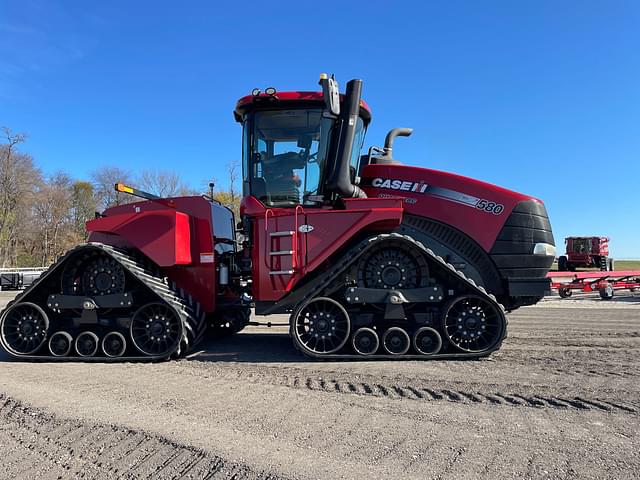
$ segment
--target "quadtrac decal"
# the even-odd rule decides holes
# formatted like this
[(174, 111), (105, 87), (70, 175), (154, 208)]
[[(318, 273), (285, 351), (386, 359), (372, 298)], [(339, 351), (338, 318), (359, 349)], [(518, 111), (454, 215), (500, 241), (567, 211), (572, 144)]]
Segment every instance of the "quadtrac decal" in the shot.
[[(478, 209), (479, 210), (496, 215), (501, 215), (504, 211), (504, 205), (485, 199), (480, 198), (450, 189), (429, 185), (424, 182), (414, 182), (395, 179), (378, 178), (371, 180), (371, 186), (377, 188), (381, 188), (393, 190), (400, 192), (407, 192), (421, 194), (426, 194), (457, 203)], [(409, 199), (405, 197), (405, 202)], [(416, 202), (406, 202), (410, 204)]]

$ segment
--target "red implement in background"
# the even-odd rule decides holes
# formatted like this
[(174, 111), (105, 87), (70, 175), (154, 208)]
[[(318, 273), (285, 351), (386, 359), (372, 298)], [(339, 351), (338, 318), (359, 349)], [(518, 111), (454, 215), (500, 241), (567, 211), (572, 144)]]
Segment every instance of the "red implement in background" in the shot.
[(629, 290), (633, 292), (640, 290), (640, 270), (630, 270), (626, 271), (602, 272), (580, 272), (576, 273), (566, 272), (549, 272), (546, 277), (551, 279), (551, 288), (557, 290), (560, 297), (565, 298), (572, 296), (572, 290), (579, 290), (583, 292), (593, 292), (598, 291), (602, 299), (608, 300), (612, 298), (615, 290)]

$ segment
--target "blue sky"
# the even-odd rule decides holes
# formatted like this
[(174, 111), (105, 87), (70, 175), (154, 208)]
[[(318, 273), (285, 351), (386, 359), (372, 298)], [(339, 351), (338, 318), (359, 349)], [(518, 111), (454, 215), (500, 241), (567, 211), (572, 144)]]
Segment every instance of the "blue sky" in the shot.
[(559, 247), (566, 235), (610, 235), (613, 253), (618, 258), (640, 258), (638, 190), (640, 179), (640, 2), (635, 1), (339, 2), (223, 2), (112, 1), (108, 2), (0, 0), (0, 124), (30, 134), (26, 147), (47, 174), (62, 169), (81, 179), (102, 165), (118, 165), (133, 171), (151, 167), (177, 171), (195, 187), (213, 177), (224, 184), (223, 165), (240, 157), (240, 129), (231, 116), (235, 100), (255, 87), (274, 86), (280, 90), (316, 89), (319, 72), (335, 73), (342, 86), (354, 76), (364, 79), (364, 96), (374, 112), (365, 146), (382, 143), (387, 130), (401, 125), (415, 128), (413, 137), (396, 142), (395, 157), (409, 164), (450, 171), (489, 181), (545, 200)]

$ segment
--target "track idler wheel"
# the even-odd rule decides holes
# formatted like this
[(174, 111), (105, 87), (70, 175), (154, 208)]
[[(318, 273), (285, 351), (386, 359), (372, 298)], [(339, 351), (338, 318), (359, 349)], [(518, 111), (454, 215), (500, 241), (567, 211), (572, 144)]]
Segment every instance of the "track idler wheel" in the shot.
[(1, 321), (0, 332), (2, 343), (9, 352), (16, 355), (30, 355), (38, 351), (45, 342), (49, 325), (49, 319), (43, 310), (38, 306), (32, 303), (25, 302), (13, 305), (6, 311)]
[(134, 346), (142, 353), (149, 356), (162, 356), (167, 355), (173, 352), (177, 349), (182, 337), (183, 329), (181, 320), (176, 311), (172, 308), (162, 303), (149, 303), (138, 310), (133, 316), (130, 327), (130, 333)]
[(375, 354), (378, 349), (380, 344), (378, 335), (375, 330), (364, 327), (357, 330), (352, 337), (352, 345), (355, 352), (361, 355), (367, 356)]
[(104, 336), (101, 344), (103, 353), (108, 357), (113, 358), (121, 357), (125, 353), (126, 349), (126, 341), (124, 336), (121, 333), (113, 331)]
[(399, 327), (391, 327), (383, 333), (382, 341), (384, 349), (390, 354), (395, 355), (403, 355), (408, 351), (411, 345), (411, 341), (407, 332), (403, 329)]
[(293, 315), (291, 321), (291, 333), (296, 346), (305, 353), (314, 355), (331, 354), (339, 351), (346, 343), (349, 338), (351, 327), (349, 315), (340, 303), (330, 298), (324, 297), (317, 297), (302, 305)]
[(467, 295), (452, 299), (444, 309), (443, 324), (443, 330), (448, 341), (459, 350), (469, 353), (481, 353), (493, 349), (504, 337), (506, 326), (506, 320), (503, 313), (497, 306), (478, 296), (472, 295)]
[(71, 351), (73, 344), (73, 338), (68, 332), (60, 331), (53, 334), (50, 338), (48, 343), (49, 349), (52, 355), (56, 357), (63, 357), (68, 355)]
[(439, 352), (442, 345), (442, 339), (439, 333), (434, 329), (430, 327), (422, 327), (415, 332), (413, 338), (413, 345), (416, 352), (423, 355), (433, 355)]
[(97, 353), (99, 345), (99, 339), (97, 335), (92, 332), (87, 331), (82, 333), (76, 338), (75, 345), (75, 349), (79, 356), (84, 357), (92, 357)]

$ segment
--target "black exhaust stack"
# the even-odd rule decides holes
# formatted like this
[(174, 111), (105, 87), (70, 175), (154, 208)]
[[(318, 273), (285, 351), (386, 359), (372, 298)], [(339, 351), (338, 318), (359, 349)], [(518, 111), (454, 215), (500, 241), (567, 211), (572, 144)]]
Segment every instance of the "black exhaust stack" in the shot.
[(341, 111), (339, 125), (340, 125), (339, 140), (335, 158), (336, 159), (333, 170), (327, 181), (327, 189), (336, 192), (346, 198), (366, 198), (366, 194), (356, 185), (351, 182), (350, 161), (354, 146), (354, 141), (359, 113), (362, 89), (362, 80), (356, 79), (347, 82), (344, 103), (344, 107)]

